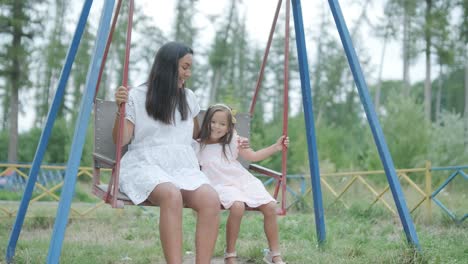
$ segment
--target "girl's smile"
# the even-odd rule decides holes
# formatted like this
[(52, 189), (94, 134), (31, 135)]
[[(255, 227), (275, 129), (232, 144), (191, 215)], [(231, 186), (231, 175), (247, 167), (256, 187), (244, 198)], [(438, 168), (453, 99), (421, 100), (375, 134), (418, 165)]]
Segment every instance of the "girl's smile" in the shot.
[(220, 139), (227, 134), (229, 125), (228, 124), (228, 118), (227, 114), (223, 111), (218, 111), (216, 112), (215, 112), (211, 120), (210, 127), (211, 128), (210, 141), (215, 142), (219, 142)]

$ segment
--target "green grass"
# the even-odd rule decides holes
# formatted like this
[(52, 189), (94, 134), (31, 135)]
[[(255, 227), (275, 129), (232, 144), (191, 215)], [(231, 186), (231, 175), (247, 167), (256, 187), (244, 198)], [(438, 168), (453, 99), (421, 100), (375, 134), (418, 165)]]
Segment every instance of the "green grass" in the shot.
[[(466, 263), (468, 259), (468, 221), (460, 225), (456, 225), (441, 217), (435, 217), (431, 224), (415, 221), (422, 252), (418, 253), (408, 245), (398, 218), (392, 216), (386, 211), (377, 207), (369, 211), (365, 205), (354, 205), (348, 210), (344, 210), (338, 204), (325, 210), (327, 240), (321, 247), (317, 246), (314, 216), (310, 213), (290, 213), (286, 216), (279, 218), (281, 246), (284, 259), (289, 263), (401, 263)], [(61, 256), (61, 263), (164, 263), (157, 227), (159, 210), (155, 208), (126, 207), (123, 211), (106, 207), (101, 207), (89, 218), (71, 219), (68, 225)], [(31, 206), (35, 216), (26, 218), (16, 251), (15, 263), (45, 263), (54, 222), (53, 213), (56, 203), (52, 206), (43, 203)], [(262, 251), (267, 245), (263, 230), (262, 216), (257, 212), (248, 212), (243, 221), (237, 249), (240, 260), (246, 263), (261, 263)], [(188, 253), (194, 251), (195, 214), (187, 208), (184, 212), (184, 251)], [(5, 263), (4, 254), (14, 218), (0, 218), (0, 263)], [(224, 235), (227, 212), (223, 212), (220, 232), (214, 255), (221, 258), (225, 246)]]

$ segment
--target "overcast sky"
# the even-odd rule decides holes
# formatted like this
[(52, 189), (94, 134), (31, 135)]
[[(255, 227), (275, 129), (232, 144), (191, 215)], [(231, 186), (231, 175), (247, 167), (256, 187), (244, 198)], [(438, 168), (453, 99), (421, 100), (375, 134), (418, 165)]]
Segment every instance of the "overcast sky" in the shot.
[[(274, 0), (239, 0), (241, 10), (245, 13), (247, 28), (253, 40), (258, 42), (260, 47), (266, 46), (266, 43), (274, 14), (278, 1)], [(198, 41), (204, 41), (211, 43), (215, 31), (215, 26), (210, 23), (205, 17), (210, 16), (222, 15), (227, 12), (230, 2), (229, 0), (197, 0), (196, 8), (199, 13), (194, 22), (196, 26), (201, 29)], [(170, 0), (136, 0), (136, 5), (145, 7), (143, 9), (147, 15), (154, 17), (155, 23), (160, 28), (172, 29), (174, 22), (174, 12), (176, 1)], [(382, 74), (384, 79), (402, 79), (401, 45), (395, 41), (387, 43), (385, 60)], [(320, 13), (324, 5), (329, 11), (328, 1), (324, 0), (303, 0), (301, 3), (304, 22), (304, 28), (316, 31), (320, 22)], [(371, 60), (371, 64), (377, 68), (380, 63), (381, 53), (383, 45), (382, 40), (373, 37), (374, 33), (371, 32), (368, 26), (361, 26), (363, 36), (370, 36), (366, 39), (366, 43), (359, 43), (366, 48)], [(357, 4), (355, 0), (340, 0), (342, 11), (350, 31), (361, 12), (361, 7)], [(383, 4), (387, 1), (383, 0), (372, 0), (367, 12), (371, 21), (374, 22), (383, 17)], [(424, 64), (422, 58), (411, 67), (410, 77), (413, 83), (424, 79)], [(307, 44), (307, 48), (309, 55), (316, 50), (316, 44), (310, 39), (314, 36), (306, 36)], [(377, 70), (373, 76), (366, 76), (366, 80), (370, 84), (376, 81), (377, 77)], [(309, 64), (313, 64), (313, 57), (309, 56)], [(285, 9), (285, 0), (283, 0), (282, 13)], [(291, 26), (293, 26), (293, 18), (291, 14)]]

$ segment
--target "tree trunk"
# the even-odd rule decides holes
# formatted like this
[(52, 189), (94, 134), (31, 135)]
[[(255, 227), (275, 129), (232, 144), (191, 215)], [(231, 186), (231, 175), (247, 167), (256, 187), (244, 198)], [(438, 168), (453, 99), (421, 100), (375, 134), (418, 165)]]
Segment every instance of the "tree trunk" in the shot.
[(376, 86), (375, 96), (374, 99), (375, 109), (377, 113), (380, 111), (378, 111), (380, 104), (381, 91), (382, 79), (383, 66), (386, 50), (386, 46), (388, 38), (388, 29), (386, 28), (385, 30), (383, 46), (381, 56), (379, 68), (378, 78), (378, 82)]
[[(323, 50), (324, 42), (323, 38), (318, 37), (316, 45), (317, 45), (315, 69), (313, 75), (312, 96), (313, 110), (316, 114), (315, 121), (317, 127), (320, 123), (324, 106), (320, 105), (321, 100), (319, 100), (322, 93), (321, 89), (321, 85), (322, 80), (321, 76), (323, 69)], [(327, 23), (327, 19), (328, 9), (322, 3), (322, 9), (319, 31), (318, 35), (320, 36), (324, 34), (326, 29)]]
[(426, 47), (425, 53), (426, 67), (426, 73), (424, 89), (424, 96), (425, 116), (428, 121), (431, 121), (431, 103), (432, 99), (431, 74), (431, 31), (430, 33), (431, 27), (431, 18), (432, 4), (432, 0), (426, 0), (426, 27), (425, 31)]
[(465, 72), (464, 77), (465, 77), (464, 81), (465, 99), (464, 116), (468, 118), (468, 42), (465, 46)]
[(427, 44), (426, 59), (426, 74), (424, 88), (424, 98), (425, 116), (428, 121), (432, 120), (431, 119), (431, 103), (432, 97), (431, 76), (431, 71), (430, 52), (430, 48)]
[[(225, 65), (222, 65), (225, 63), (218, 65), (213, 65), (213, 74), (210, 92), (209, 103), (209, 104), (214, 103), (217, 99), (217, 93), (220, 85), (221, 79), (221, 74), (224, 70), (223, 69)], [(234, 15), (235, 10), (236, 12), (236, 0), (232, 0), (231, 5), (230, 12), (228, 16), (228, 22), (224, 31), (224, 34), (221, 41), (222, 49), (226, 48), (233, 21)]]
[(443, 81), (443, 68), (442, 64), (439, 64), (440, 69), (439, 70), (438, 86), (437, 90), (436, 99), (436, 103), (435, 107), (436, 107), (435, 113), (435, 117), (434, 117), (436, 122), (439, 120), (441, 112), (441, 97)]
[(221, 70), (219, 69), (214, 69), (214, 74), (212, 78), (212, 85), (210, 90), (209, 103), (210, 104), (216, 103), (217, 99), (217, 92), (220, 84), (221, 78)]
[(405, 95), (409, 95), (410, 83), (409, 69), (410, 63), (410, 54), (409, 50), (410, 46), (410, 39), (409, 35), (410, 29), (410, 15), (407, 13), (409, 12), (408, 8), (404, 8), (403, 27), (403, 88), (403, 92)]
[(465, 78), (464, 82), (465, 98), (464, 114), (465, 124), (465, 151), (468, 151), (468, 43), (466, 43), (465, 46), (465, 72), (464, 76)]
[[(18, 95), (20, 87), (20, 78), (21, 74), (20, 61), (20, 52), (14, 52), (12, 59), (12, 70), (10, 75), (11, 81), (10, 79), (11, 86), (9, 120), (9, 134), (8, 157), (8, 163), (15, 163), (18, 161), (18, 157), (17, 153), (18, 149), (18, 111), (19, 97)], [(21, 39), (23, 34), (21, 26), (21, 22), (14, 25), (13, 30), (12, 47), (20, 47), (21, 43)], [(22, 1), (15, 1), (13, 8), (13, 17), (19, 17), (22, 13), (23, 5)]]
[[(17, 153), (18, 149), (18, 103), (19, 105), (18, 98), (18, 83), (17, 79), (13, 79), (12, 82), (10, 102), (9, 125), (8, 162), (9, 163), (15, 163), (18, 161), (18, 157)], [(13, 63), (17, 65), (17, 62)], [(12, 76), (13, 78), (13, 73)]]

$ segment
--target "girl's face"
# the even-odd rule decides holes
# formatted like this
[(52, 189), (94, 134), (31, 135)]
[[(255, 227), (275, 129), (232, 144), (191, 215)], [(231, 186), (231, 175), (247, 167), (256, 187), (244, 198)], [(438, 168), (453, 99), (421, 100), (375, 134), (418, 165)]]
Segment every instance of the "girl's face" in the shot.
[(179, 59), (178, 67), (178, 88), (183, 88), (186, 80), (191, 76), (192, 56), (192, 54), (188, 53), (183, 57)]
[(210, 141), (213, 142), (219, 142), (220, 139), (227, 134), (229, 128), (228, 119), (228, 115), (226, 112), (222, 111), (216, 111), (213, 116), (210, 123), (211, 132), (210, 137)]

